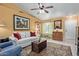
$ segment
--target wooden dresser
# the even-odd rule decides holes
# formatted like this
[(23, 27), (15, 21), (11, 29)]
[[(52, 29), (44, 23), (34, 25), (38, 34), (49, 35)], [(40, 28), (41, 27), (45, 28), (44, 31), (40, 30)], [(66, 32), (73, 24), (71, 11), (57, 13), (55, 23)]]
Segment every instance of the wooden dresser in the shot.
[(53, 32), (52, 36), (53, 38), (52, 39), (54, 40), (63, 41), (63, 32), (62, 32), (57, 31)]

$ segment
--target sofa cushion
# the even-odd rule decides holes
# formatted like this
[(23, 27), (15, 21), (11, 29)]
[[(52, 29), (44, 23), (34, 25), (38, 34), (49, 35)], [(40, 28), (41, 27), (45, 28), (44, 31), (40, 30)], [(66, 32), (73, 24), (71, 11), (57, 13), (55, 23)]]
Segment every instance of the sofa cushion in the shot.
[(30, 32), (19, 32), (19, 33), (21, 36), (21, 38), (25, 38), (30, 37)]
[(26, 32), (26, 37), (30, 37), (30, 32)]
[(26, 32), (19, 32), (19, 33), (21, 36), (21, 38), (25, 38), (26, 36)]
[(15, 36), (18, 40), (22, 38), (21, 37), (19, 33), (17, 32), (18, 33), (12, 33), (14, 34), (14, 38)]
[(23, 42), (23, 41), (27, 42), (28, 41), (32, 41), (33, 39), (36, 40), (38, 38), (36, 37), (26, 37), (28, 38), (23, 38), (20, 40), (17, 41), (19, 42)]
[(30, 32), (30, 36), (33, 37), (31, 36), (36, 36), (35, 32)]

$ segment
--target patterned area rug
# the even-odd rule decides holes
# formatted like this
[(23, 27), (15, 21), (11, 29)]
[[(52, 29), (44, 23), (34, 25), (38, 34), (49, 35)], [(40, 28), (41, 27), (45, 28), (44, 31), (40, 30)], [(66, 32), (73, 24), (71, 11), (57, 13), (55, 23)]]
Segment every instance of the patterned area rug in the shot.
[(70, 46), (66, 46), (54, 43), (49, 43), (48, 41), (47, 46), (48, 47), (44, 49), (44, 50), (39, 53), (38, 53), (31, 51), (31, 46), (25, 47), (22, 51), (21, 55), (24, 56), (72, 56), (71, 50)]

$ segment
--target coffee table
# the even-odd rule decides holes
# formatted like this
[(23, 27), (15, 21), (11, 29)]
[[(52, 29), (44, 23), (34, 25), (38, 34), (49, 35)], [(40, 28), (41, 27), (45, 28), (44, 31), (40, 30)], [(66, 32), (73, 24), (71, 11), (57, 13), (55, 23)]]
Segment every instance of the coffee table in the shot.
[(39, 53), (44, 49), (47, 47), (47, 40), (43, 40), (39, 42), (36, 42), (38, 41), (32, 42), (32, 51), (38, 53)]

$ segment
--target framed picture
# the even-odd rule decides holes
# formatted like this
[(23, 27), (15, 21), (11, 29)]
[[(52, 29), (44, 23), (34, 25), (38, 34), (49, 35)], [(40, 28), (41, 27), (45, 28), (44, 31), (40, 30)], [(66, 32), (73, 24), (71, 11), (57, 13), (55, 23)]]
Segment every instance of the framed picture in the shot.
[(62, 29), (62, 20), (55, 20), (54, 23), (54, 29)]
[(14, 28), (14, 30), (26, 30), (30, 29), (30, 19), (29, 18), (21, 17), (23, 16), (14, 15), (13, 19), (14, 17), (13, 21), (14, 20), (13, 22)]

